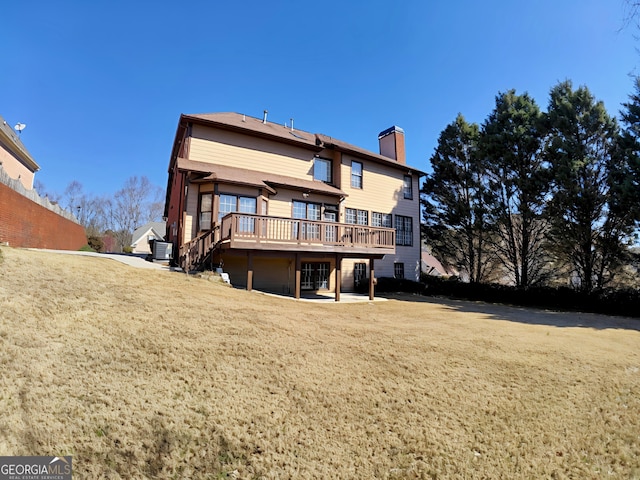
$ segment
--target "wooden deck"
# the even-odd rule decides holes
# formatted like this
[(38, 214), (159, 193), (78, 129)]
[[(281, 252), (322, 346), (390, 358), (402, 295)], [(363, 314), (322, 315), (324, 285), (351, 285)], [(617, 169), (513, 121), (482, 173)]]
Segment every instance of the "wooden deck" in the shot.
[(391, 228), (376, 227), (321, 221), (317, 221), (236, 213), (232, 213), (225, 216), (222, 220), (218, 239), (222, 248), (281, 251), (298, 251), (374, 255), (378, 256), (395, 253), (395, 230)]

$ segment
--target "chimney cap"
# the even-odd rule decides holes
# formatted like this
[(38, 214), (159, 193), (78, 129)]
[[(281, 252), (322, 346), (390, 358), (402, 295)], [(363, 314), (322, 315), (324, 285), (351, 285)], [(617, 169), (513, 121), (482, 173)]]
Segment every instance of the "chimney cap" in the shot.
[(404, 131), (401, 127), (397, 126), (393, 126), (379, 133), (378, 138), (379, 139), (380, 139), (386, 136), (395, 132), (400, 133), (404, 135)]

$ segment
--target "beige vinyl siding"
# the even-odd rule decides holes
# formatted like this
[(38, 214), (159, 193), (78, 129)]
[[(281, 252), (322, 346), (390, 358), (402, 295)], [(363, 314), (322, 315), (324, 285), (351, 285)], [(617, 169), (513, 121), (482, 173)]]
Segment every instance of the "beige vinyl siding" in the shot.
[[(420, 268), (419, 257), (420, 252), (419, 247), (399, 247), (398, 246), (396, 255), (386, 255), (383, 260), (375, 260), (375, 266), (376, 268), (375, 273), (376, 277), (394, 277), (394, 262), (404, 263), (404, 270), (405, 278), (409, 280), (418, 281), (420, 272), (419, 269)], [(403, 248), (404, 249), (398, 253), (399, 248)]]
[(187, 192), (185, 220), (184, 225), (184, 242), (186, 243), (196, 236), (198, 203), (199, 191), (198, 185), (192, 184), (188, 186)]
[(151, 253), (150, 245), (148, 240), (148, 236), (152, 235), (152, 236), (156, 237), (151, 228), (142, 235), (136, 244), (131, 253), (143, 253), (147, 254)]
[[(405, 199), (403, 189), (404, 176), (410, 170), (404, 167), (396, 168), (392, 165), (384, 165), (349, 154), (335, 155), (333, 151), (323, 151), (317, 155), (334, 161), (334, 181), (347, 195), (341, 204), (338, 197), (312, 194), (305, 198), (303, 192), (277, 187), (277, 193), (268, 195), (268, 215), (287, 218), (292, 218), (293, 200), (323, 204), (339, 205), (339, 222), (345, 222), (345, 207), (367, 211), (370, 226), (373, 212), (392, 214), (394, 222), (397, 215), (413, 217), (413, 243), (412, 247), (396, 246), (396, 253), (375, 262), (375, 273), (377, 277), (392, 277), (394, 273), (393, 262), (404, 262), (406, 278), (417, 279), (419, 274), (420, 242), (419, 197), (419, 177), (413, 174), (413, 200)], [(313, 180), (314, 152), (307, 149), (259, 138), (255, 138), (237, 133), (194, 125), (190, 144), (189, 159), (264, 172), (272, 172), (307, 180)], [(193, 198), (190, 186), (187, 202), (187, 222), (185, 226), (185, 240), (189, 240), (196, 233), (197, 197)], [(364, 260), (354, 259), (343, 259), (343, 284), (347, 291), (353, 288), (353, 265)], [(219, 184), (219, 193), (225, 193), (258, 197), (258, 189)], [(351, 188), (351, 163), (354, 159), (363, 165), (362, 189)], [(258, 285), (261, 272), (264, 268), (254, 260), (256, 289)], [(243, 270), (242, 284), (246, 283), (246, 270)], [(282, 285), (281, 279), (274, 278), (275, 285)], [(279, 275), (274, 267), (269, 275)], [(331, 290), (335, 288), (333, 276), (331, 278)], [(268, 285), (272, 280), (267, 276), (265, 281)], [(369, 261), (365, 261), (369, 275)], [(243, 263), (235, 259), (234, 264)]]
[(276, 172), (280, 174), (309, 180), (313, 180), (313, 152), (302, 148), (231, 132), (194, 125), (190, 146), (189, 159), (199, 161), (265, 172)]
[[(348, 292), (353, 292), (355, 289), (354, 268), (356, 263), (365, 263), (366, 267), (367, 279), (370, 274), (370, 267), (368, 259), (358, 259), (346, 258), (342, 260), (342, 276), (341, 291)], [(375, 266), (377, 267), (380, 261), (376, 261)], [(376, 271), (376, 277), (380, 277)]]
[(289, 294), (294, 291), (295, 275), (295, 267), (294, 262), (289, 259), (265, 258), (254, 257), (253, 262), (254, 271), (253, 286), (255, 289), (267, 291), (280, 294)]
[[(419, 258), (415, 255), (419, 255), (419, 248), (406, 248), (401, 252), (394, 255), (387, 255), (381, 260), (374, 260), (374, 274), (376, 278), (387, 277), (394, 277), (394, 263), (398, 262), (404, 263), (405, 279), (417, 281), (419, 278)], [(367, 266), (367, 279), (370, 275), (370, 265), (367, 259), (344, 258), (342, 262), (342, 291), (349, 292), (354, 291), (354, 267), (356, 263), (365, 263)]]
[[(394, 277), (394, 271), (393, 266), (395, 262), (404, 262), (405, 278), (413, 280), (419, 280), (420, 238), (419, 190), (419, 177), (414, 174), (412, 178), (413, 199), (405, 199), (403, 188), (404, 176), (409, 170), (389, 167), (348, 155), (344, 155), (342, 165), (342, 189), (348, 196), (341, 208), (341, 221), (344, 222), (344, 208), (351, 208), (368, 210), (370, 225), (373, 212), (386, 213), (392, 214), (394, 229), (396, 215), (412, 217), (413, 237), (413, 246), (396, 246), (396, 255), (387, 255), (381, 260), (375, 260), (375, 277)], [(363, 189), (351, 188), (351, 164), (353, 160), (363, 163)], [(346, 285), (353, 285), (353, 264), (358, 262), (349, 260), (350, 264), (343, 274)], [(370, 271), (368, 266), (367, 273)]]
[(301, 263), (329, 263), (329, 267), (328, 290), (322, 290), (324, 291), (335, 292), (335, 273), (336, 275), (335, 266), (335, 257), (317, 258), (319, 257), (301, 257)]
[(303, 195), (303, 191), (287, 190), (283, 188), (279, 188), (276, 195), (272, 196), (269, 201), (269, 215), (290, 218), (292, 217), (293, 200), (298, 201), (312, 203), (338, 205), (339, 201), (339, 198), (324, 195), (310, 194), (306, 199)]
[(247, 288), (247, 257), (245, 256), (228, 255), (223, 253), (221, 257), (223, 264), (223, 271), (229, 274), (230, 283), (234, 286)]
[[(285, 258), (264, 257), (254, 254), (253, 261), (253, 289), (282, 294), (293, 294), (295, 290), (295, 261), (293, 255)], [(246, 255), (227, 253), (222, 255), (224, 272), (229, 273), (231, 284), (235, 286), (246, 287), (247, 279), (247, 269), (248, 263)], [(313, 263), (324, 262), (329, 263), (329, 292), (335, 292), (335, 260), (332, 256), (327, 258), (309, 257), (303, 257), (300, 262), (304, 263), (309, 262)]]
[[(372, 212), (391, 213), (409, 216), (415, 215), (417, 210), (417, 178), (414, 178), (414, 200), (405, 200), (403, 193), (403, 180), (407, 170), (403, 169), (397, 169), (347, 155), (344, 155), (342, 165), (342, 190), (348, 195), (344, 203), (344, 207), (368, 210)], [(351, 165), (352, 159), (363, 164), (363, 189), (351, 188)]]

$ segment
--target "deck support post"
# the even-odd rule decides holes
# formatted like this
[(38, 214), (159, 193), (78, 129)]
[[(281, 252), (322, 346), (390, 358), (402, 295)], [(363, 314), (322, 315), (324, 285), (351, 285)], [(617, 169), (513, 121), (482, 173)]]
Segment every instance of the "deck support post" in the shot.
[(295, 298), (300, 300), (301, 292), (301, 257), (299, 253), (296, 253), (295, 258)]
[(369, 263), (370, 261), (370, 266), (369, 287), (369, 300), (372, 301), (374, 300), (375, 280), (374, 258), (370, 258)]
[(340, 301), (341, 285), (341, 281), (342, 277), (341, 268), (342, 256), (339, 254), (336, 255), (335, 279), (335, 301), (338, 302)]
[(253, 252), (248, 252), (247, 255), (247, 291), (252, 291), (253, 287)]

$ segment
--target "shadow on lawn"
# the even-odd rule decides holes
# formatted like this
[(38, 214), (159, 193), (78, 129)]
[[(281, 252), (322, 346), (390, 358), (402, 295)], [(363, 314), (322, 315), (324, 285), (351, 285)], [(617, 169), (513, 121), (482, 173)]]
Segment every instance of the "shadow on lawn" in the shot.
[(445, 306), (457, 311), (488, 315), (491, 319), (523, 323), (534, 325), (543, 325), (559, 327), (575, 327), (599, 329), (622, 329), (640, 331), (640, 319), (628, 317), (607, 316), (602, 314), (546, 310), (529, 307), (525, 307), (486, 303), (478, 301), (459, 300), (408, 294), (380, 294), (380, 296), (400, 301), (419, 302)]

